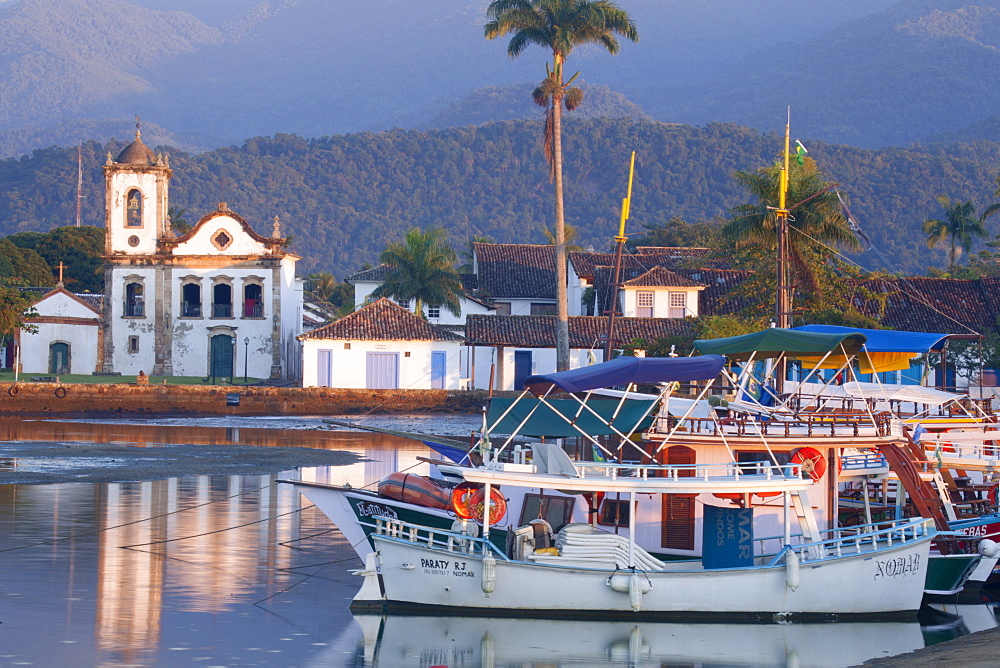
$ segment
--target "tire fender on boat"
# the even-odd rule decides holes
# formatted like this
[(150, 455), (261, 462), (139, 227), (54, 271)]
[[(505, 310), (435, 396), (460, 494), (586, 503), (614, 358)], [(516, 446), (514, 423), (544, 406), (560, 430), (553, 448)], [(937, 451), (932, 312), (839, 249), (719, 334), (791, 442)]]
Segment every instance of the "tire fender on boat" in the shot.
[(482, 591), (488, 595), (495, 590), (496, 578), (496, 560), (492, 553), (488, 553), (482, 560), (482, 574), (481, 587)]
[(20, 390), (19, 389), (17, 385), (13, 385), (7, 389), (7, 391), (10, 397), (15, 397), (18, 395)]
[(785, 554), (786, 576), (786, 585), (792, 592), (796, 591), (800, 583), (800, 563), (798, 555), (794, 550), (790, 549)]

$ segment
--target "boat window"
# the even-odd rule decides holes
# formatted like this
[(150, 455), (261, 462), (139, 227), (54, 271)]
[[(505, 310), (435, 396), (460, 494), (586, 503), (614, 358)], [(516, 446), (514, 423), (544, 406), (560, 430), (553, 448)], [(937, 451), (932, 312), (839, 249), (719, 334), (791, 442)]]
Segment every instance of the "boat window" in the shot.
[[(774, 464), (770, 454), (765, 450), (755, 450), (749, 451), (743, 450), (739, 450), (735, 452), (736, 457), (736, 461), (740, 466), (741, 470), (750, 471), (754, 469), (754, 464), (758, 462), (762, 462), (769, 466)], [(774, 457), (779, 465), (783, 466), (790, 463), (791, 452), (773, 451)]]
[(611, 526), (627, 527), (630, 523), (629, 510), (629, 504), (627, 499), (617, 499), (605, 498), (602, 503), (598, 515), (598, 524), (602, 525)]
[[(540, 517), (545, 520), (551, 525), (553, 532), (558, 532), (571, 521), (573, 508), (575, 504), (575, 498), (547, 496), (543, 498), (538, 494), (526, 494), (521, 513), (519, 526), (527, 525), (530, 521)], [(541, 505), (541, 513), (538, 512)]]

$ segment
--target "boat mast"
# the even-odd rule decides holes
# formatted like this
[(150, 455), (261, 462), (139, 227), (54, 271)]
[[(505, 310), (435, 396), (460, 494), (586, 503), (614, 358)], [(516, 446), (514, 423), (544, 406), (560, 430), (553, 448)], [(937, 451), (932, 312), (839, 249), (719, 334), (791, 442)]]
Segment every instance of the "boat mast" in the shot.
[(787, 207), (787, 194), (789, 182), (790, 152), (790, 108), (789, 108), (785, 134), (784, 147), (783, 166), (780, 171), (779, 192), (779, 203), (776, 211), (777, 221), (776, 225), (777, 241), (777, 279), (775, 325), (780, 328), (786, 328), (790, 327), (791, 305), (791, 298), (787, 267), (788, 259), (788, 221), (789, 211)]
[[(789, 182), (790, 154), (790, 109), (789, 107), (785, 131), (783, 165), (780, 171), (779, 186), (779, 202), (776, 211), (776, 240), (777, 262), (775, 313), (775, 325), (779, 328), (786, 328), (790, 327), (791, 309), (791, 289), (788, 278), (788, 221), (787, 194)], [(776, 392), (781, 394), (786, 372), (786, 364), (783, 357), (777, 361), (774, 371), (774, 383)]]
[(634, 173), (635, 151), (632, 150), (626, 197), (622, 201), (619, 232), (615, 239), (616, 243), (614, 271), (610, 294), (611, 305), (607, 312), (608, 316), (608, 326), (605, 341), (603, 362), (610, 361), (613, 347), (613, 339), (615, 318), (618, 307), (618, 294), (620, 283), (621, 264), (623, 251), (626, 240), (625, 227), (629, 212)]

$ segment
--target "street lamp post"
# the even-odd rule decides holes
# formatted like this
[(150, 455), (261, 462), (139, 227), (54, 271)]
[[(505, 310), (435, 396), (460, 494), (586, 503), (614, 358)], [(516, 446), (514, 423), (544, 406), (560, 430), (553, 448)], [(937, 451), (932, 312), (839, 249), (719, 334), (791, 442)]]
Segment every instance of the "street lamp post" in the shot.
[(244, 366), (244, 385), (248, 384), (248, 347), (250, 342), (249, 337), (245, 337), (244, 340), (245, 347)]

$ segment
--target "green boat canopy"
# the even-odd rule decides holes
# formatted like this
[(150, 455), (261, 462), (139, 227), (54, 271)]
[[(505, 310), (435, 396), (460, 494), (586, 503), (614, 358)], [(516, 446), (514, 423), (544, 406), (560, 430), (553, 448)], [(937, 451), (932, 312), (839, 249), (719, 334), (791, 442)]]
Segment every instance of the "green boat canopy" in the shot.
[[(626, 399), (612, 423), (611, 419), (621, 402), (617, 399), (589, 399), (586, 404), (602, 417), (603, 421), (585, 409), (581, 409), (580, 403), (572, 399), (547, 400), (554, 409), (529, 396), (517, 398), (491, 398), (487, 412), (487, 423), (494, 434), (517, 434), (523, 436), (557, 438), (580, 436), (581, 432), (569, 424), (573, 422), (584, 432), (591, 435), (607, 435), (615, 433), (608, 423), (612, 424), (621, 432), (626, 434), (634, 428), (642, 416), (650, 411), (656, 400)], [(639, 425), (639, 429), (646, 429), (652, 422), (652, 416), (647, 416)], [(512, 404), (516, 404), (499, 424), (493, 425)], [(524, 426), (520, 426), (528, 414), (537, 407)]]
[(856, 332), (840, 333), (822, 333), (780, 328), (772, 328), (746, 335), (725, 338), (696, 340), (694, 344), (697, 350), (703, 354), (715, 354), (724, 355), (734, 361), (744, 361), (751, 358), (760, 359), (776, 357), (786, 353), (789, 357), (822, 356), (829, 352), (841, 352), (841, 345), (845, 354), (852, 355), (859, 353), (866, 341), (866, 336)]

